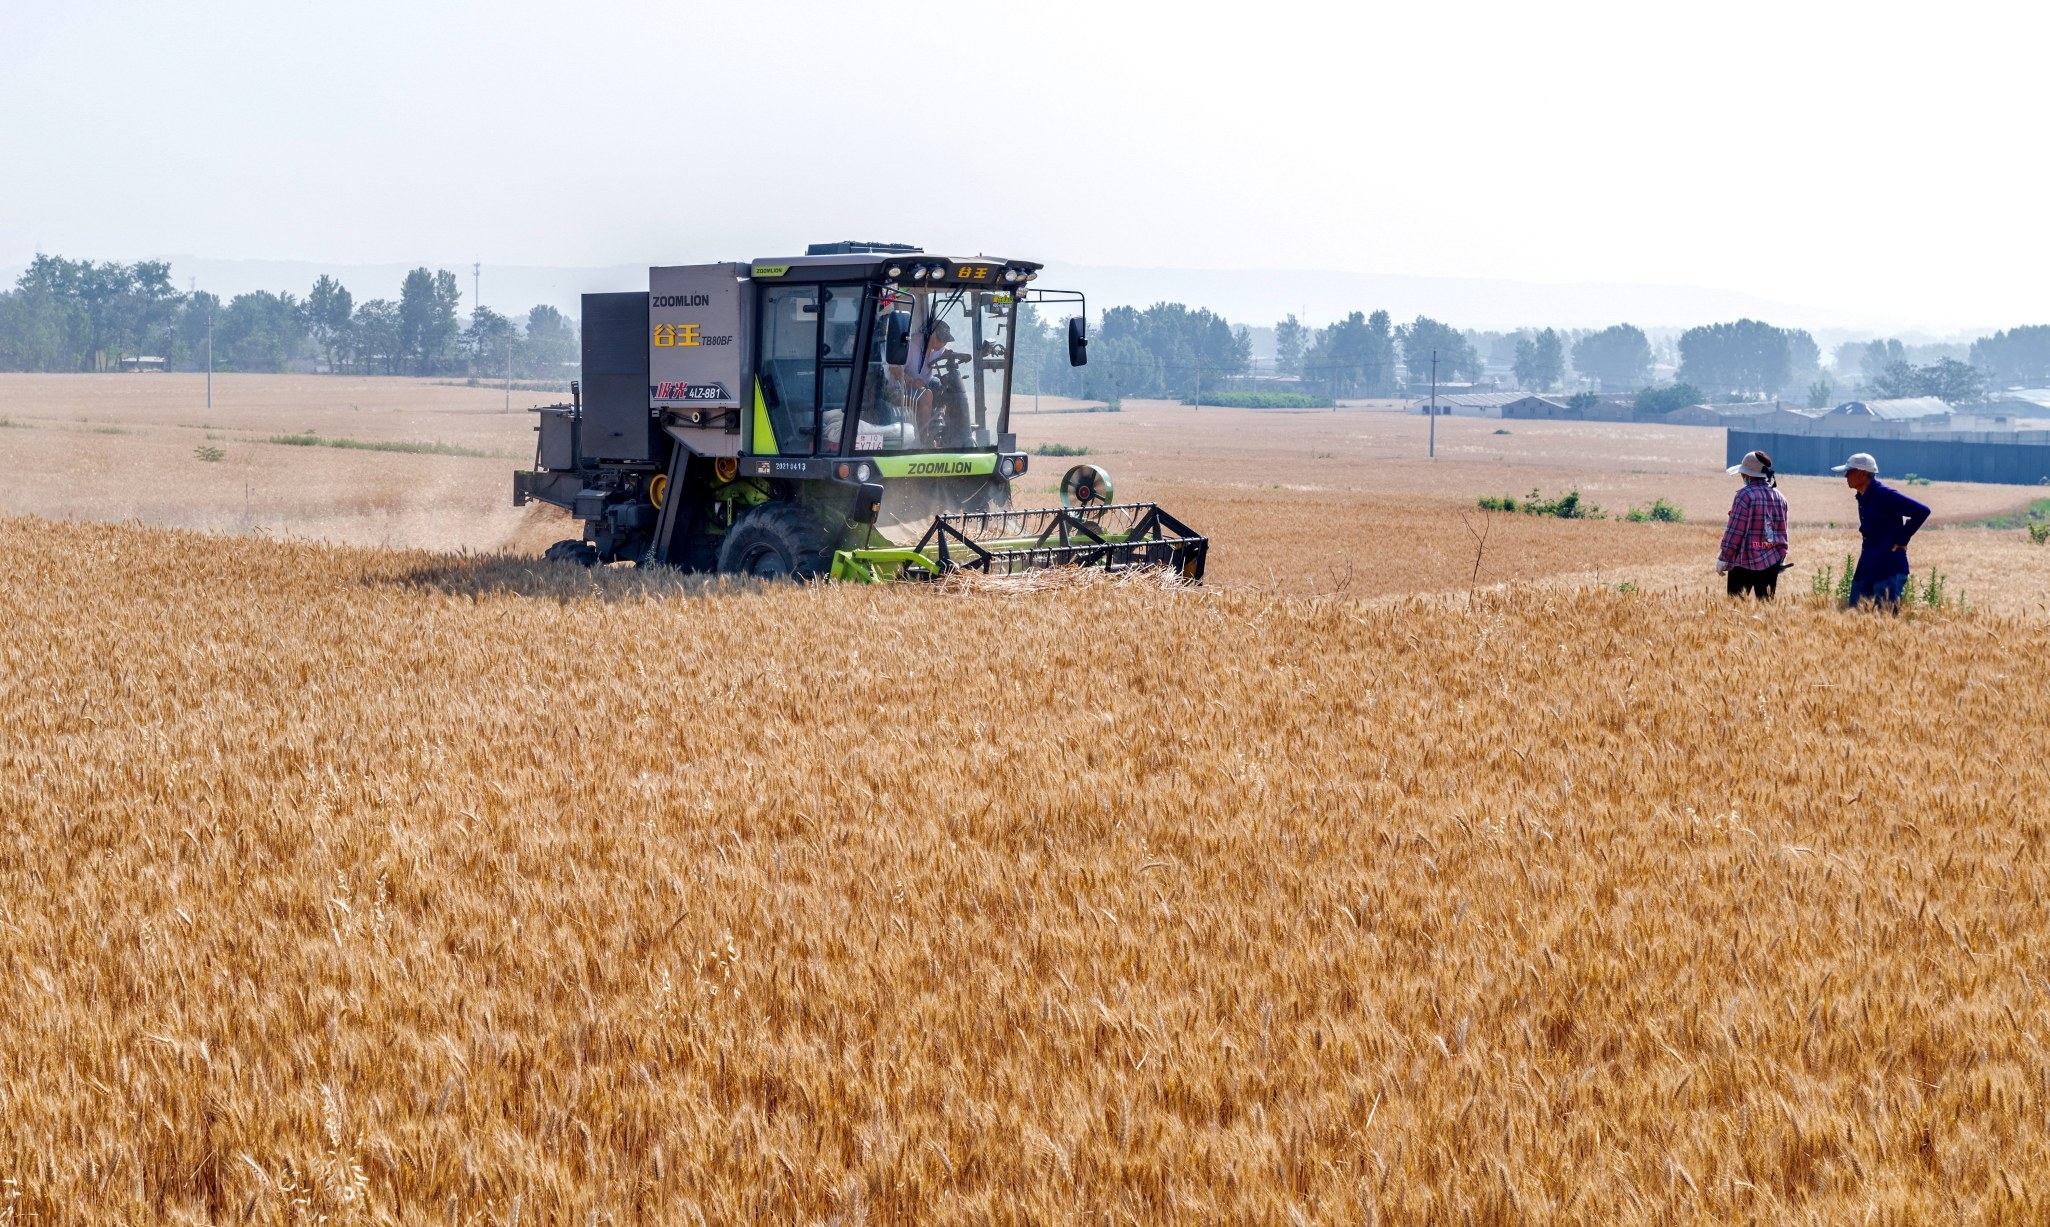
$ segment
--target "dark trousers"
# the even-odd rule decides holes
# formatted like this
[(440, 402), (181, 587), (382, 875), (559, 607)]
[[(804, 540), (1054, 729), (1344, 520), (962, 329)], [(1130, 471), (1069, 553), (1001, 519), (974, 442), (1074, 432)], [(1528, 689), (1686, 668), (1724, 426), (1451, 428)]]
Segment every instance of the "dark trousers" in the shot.
[(1733, 596), (1753, 595), (1762, 600), (1774, 599), (1779, 574), (1783, 567), (1773, 567), (1760, 570), (1732, 567), (1726, 574), (1728, 595)]
[(1863, 580), (1853, 579), (1846, 608), (1856, 609), (1862, 604), (1873, 604), (1897, 614), (1903, 599), (1908, 577), (1904, 574)]

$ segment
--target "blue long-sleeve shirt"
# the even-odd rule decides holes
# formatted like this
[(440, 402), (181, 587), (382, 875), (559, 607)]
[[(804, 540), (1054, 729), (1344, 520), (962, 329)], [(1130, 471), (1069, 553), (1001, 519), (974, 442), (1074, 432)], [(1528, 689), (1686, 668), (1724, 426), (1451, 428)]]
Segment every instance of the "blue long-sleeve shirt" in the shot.
[(1910, 572), (1909, 559), (1904, 546), (1932, 513), (1929, 507), (1874, 478), (1857, 497), (1859, 508), (1859, 524), (1863, 545), (1853, 578), (1861, 582), (1885, 579)]

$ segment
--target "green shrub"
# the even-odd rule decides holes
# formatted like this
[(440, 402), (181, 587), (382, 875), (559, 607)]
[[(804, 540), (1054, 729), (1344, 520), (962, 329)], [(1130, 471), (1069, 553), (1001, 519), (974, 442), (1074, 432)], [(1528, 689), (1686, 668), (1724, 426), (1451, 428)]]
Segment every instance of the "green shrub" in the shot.
[(2039, 546), (2043, 545), (2050, 540), (2050, 522), (2029, 523), (2027, 530), (2031, 542)]
[(1902, 479), (1903, 484), (1925, 486), (1932, 484), (1932, 479), (1921, 477), (1913, 473), (1909, 473), (1904, 475)]
[(2020, 528), (2031, 528), (2040, 523), (2050, 523), (2050, 499), (2036, 499), (2019, 515), (1992, 517), (1980, 522), (1986, 527), (1998, 529)]
[(218, 446), (206, 445), (195, 447), (194, 452), (197, 459), (204, 462), (219, 462), (226, 458), (226, 451)]
[(1058, 443), (1043, 443), (1034, 449), (1034, 454), (1043, 456), (1064, 457), (1078, 457), (1090, 454), (1090, 449), (1085, 446), (1074, 446)]
[(1554, 499), (1545, 499), (1538, 490), (1534, 489), (1521, 501), (1509, 496), (1482, 496), (1477, 501), (1481, 510), (1519, 512), (1526, 514), (1565, 519), (1601, 519), (1600, 506), (1585, 502), (1576, 488)]
[(1685, 521), (1684, 512), (1661, 496), (1646, 508), (1634, 508), (1627, 512), (1624, 519), (1631, 522), (1681, 523)]
[[(1332, 408), (1330, 398), (1298, 393), (1248, 392), (1221, 391), (1201, 394), (1200, 404), (1215, 407), (1263, 409), (1299, 409)], [(1198, 403), (1186, 400), (1185, 404)]]
[(1848, 601), (1855, 569), (1854, 558), (1846, 553), (1840, 572), (1837, 568), (1825, 566), (1818, 571), (1811, 580), (1811, 593), (1817, 596), (1831, 598), (1841, 604)]
[(1566, 519), (1597, 519), (1601, 517), (1601, 510), (1599, 506), (1584, 501), (1576, 488), (1554, 499), (1544, 500), (1534, 488), (1521, 506), (1521, 511), (1526, 514)]

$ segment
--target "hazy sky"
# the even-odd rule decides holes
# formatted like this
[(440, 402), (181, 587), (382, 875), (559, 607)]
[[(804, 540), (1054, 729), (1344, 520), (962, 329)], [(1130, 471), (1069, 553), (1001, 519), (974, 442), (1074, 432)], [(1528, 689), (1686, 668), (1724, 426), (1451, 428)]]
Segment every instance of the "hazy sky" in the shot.
[(0, 0), (0, 267), (46, 252), (123, 260), (156, 254), (370, 263), (589, 265), (689, 262), (787, 252), (815, 239), (872, 238), (1078, 264), (1697, 285), (1937, 328), (2050, 319), (2050, 245), (2042, 241), (2043, 10), (2020, 4), (1617, 3), (1061, 4), (526, 3), (37, 2)]

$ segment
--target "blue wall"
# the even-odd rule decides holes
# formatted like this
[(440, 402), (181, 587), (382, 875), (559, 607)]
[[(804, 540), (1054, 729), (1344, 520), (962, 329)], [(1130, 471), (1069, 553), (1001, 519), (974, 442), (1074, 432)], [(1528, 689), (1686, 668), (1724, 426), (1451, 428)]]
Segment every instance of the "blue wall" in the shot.
[(1737, 464), (1748, 451), (1764, 450), (1773, 460), (1776, 471), (1785, 474), (1830, 474), (1830, 470), (1855, 452), (1867, 452), (1878, 460), (1882, 478), (1897, 478), (1910, 474), (1937, 480), (2032, 485), (2050, 483), (2050, 439), (2043, 443), (2001, 443), (1903, 438), (1869, 438), (1847, 435), (1790, 435), (1732, 429), (1727, 432), (1726, 452), (1728, 464)]

